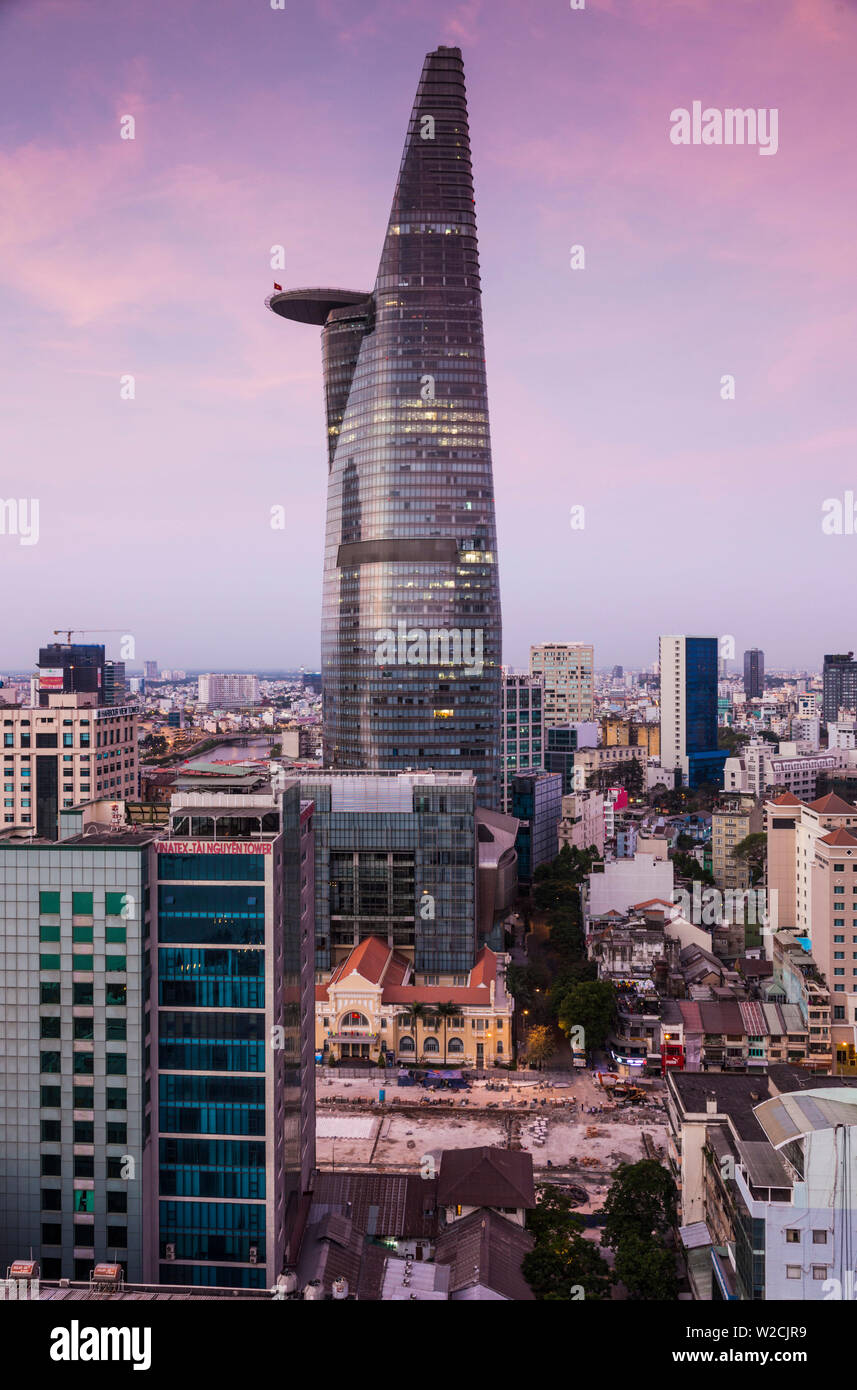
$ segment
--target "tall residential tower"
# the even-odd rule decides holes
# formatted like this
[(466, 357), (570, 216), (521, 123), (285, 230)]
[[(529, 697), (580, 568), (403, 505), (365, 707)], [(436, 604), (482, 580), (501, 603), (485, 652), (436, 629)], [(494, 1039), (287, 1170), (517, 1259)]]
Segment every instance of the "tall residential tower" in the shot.
[(463, 65), (459, 48), (439, 47), (425, 61), (409, 125), (375, 286), (371, 292), (315, 288), (275, 292), (266, 303), (285, 319), (321, 326), (328, 444), (328, 495), (323, 597), (322, 662), (325, 765), (338, 770), (474, 769), (480, 804), (499, 806), (501, 620), (478, 254)]

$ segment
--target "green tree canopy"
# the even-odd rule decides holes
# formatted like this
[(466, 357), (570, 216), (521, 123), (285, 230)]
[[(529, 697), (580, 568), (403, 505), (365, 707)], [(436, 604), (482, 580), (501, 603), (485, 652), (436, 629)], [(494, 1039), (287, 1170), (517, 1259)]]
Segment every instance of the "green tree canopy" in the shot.
[(614, 1267), (615, 1275), (626, 1287), (631, 1298), (635, 1300), (674, 1301), (679, 1293), (675, 1257), (672, 1251), (660, 1243), (658, 1239), (629, 1232), (620, 1240), (616, 1253)]
[(589, 1049), (603, 1046), (614, 1016), (616, 999), (614, 986), (608, 981), (593, 980), (571, 984), (557, 1001), (557, 1013), (559, 1025), (568, 1037), (574, 1027), (584, 1028), (585, 1046)]
[(630, 1233), (647, 1239), (653, 1235), (662, 1236), (675, 1225), (677, 1201), (677, 1188), (671, 1174), (659, 1161), (646, 1159), (633, 1164), (619, 1164), (604, 1204), (605, 1222), (602, 1239), (604, 1244), (615, 1248)]

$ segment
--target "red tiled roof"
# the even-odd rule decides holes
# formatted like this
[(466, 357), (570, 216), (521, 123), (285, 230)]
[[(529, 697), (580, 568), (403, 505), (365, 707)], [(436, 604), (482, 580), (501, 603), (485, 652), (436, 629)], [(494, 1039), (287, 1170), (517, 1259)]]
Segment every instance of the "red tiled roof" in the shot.
[(356, 972), (371, 983), (380, 984), (393, 950), (377, 937), (369, 936), (351, 951), (348, 957), (335, 968), (331, 976), (330, 984), (338, 983), (348, 975)]
[(857, 808), (835, 794), (831, 793), (809, 804), (809, 809), (825, 814), (837, 814), (846, 813), (857, 814)]
[(857, 845), (857, 838), (852, 834), (840, 827), (821, 838), (821, 843), (834, 846), (853, 846)]
[(773, 799), (771, 804), (779, 806), (799, 806), (805, 804), (790, 792), (786, 792), (778, 797)]

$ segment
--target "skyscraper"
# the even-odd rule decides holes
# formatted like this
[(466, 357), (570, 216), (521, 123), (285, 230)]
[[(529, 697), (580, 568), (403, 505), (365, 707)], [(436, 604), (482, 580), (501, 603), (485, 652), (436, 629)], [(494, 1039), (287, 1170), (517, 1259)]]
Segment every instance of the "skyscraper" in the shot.
[(750, 649), (744, 652), (744, 691), (747, 699), (761, 698), (764, 694), (764, 652), (759, 649)]
[(660, 637), (660, 745), (662, 767), (672, 771), (680, 771), (682, 784), (694, 788), (706, 781), (721, 785), (726, 752), (718, 750), (718, 639), (714, 637), (671, 636)]
[(499, 805), (501, 621), (478, 254), (463, 64), (460, 49), (441, 47), (426, 57), (414, 103), (374, 291), (307, 289), (273, 293), (266, 303), (281, 317), (321, 326), (328, 442), (328, 496), (323, 597), (322, 666), (325, 765), (341, 770), (474, 769), (480, 804)]
[(825, 723), (837, 721), (840, 707), (852, 710), (857, 708), (857, 662), (852, 651), (845, 654), (828, 654), (824, 656), (823, 678), (822, 716)]

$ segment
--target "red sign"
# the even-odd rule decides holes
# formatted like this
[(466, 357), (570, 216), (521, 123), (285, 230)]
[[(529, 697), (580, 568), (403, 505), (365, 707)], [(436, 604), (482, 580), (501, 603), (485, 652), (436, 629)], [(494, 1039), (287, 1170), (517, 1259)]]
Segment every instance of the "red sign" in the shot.
[(212, 841), (198, 840), (184, 841), (169, 840), (157, 843), (158, 852), (190, 855), (195, 854), (256, 854), (271, 855), (273, 846), (271, 842), (223, 841)]

